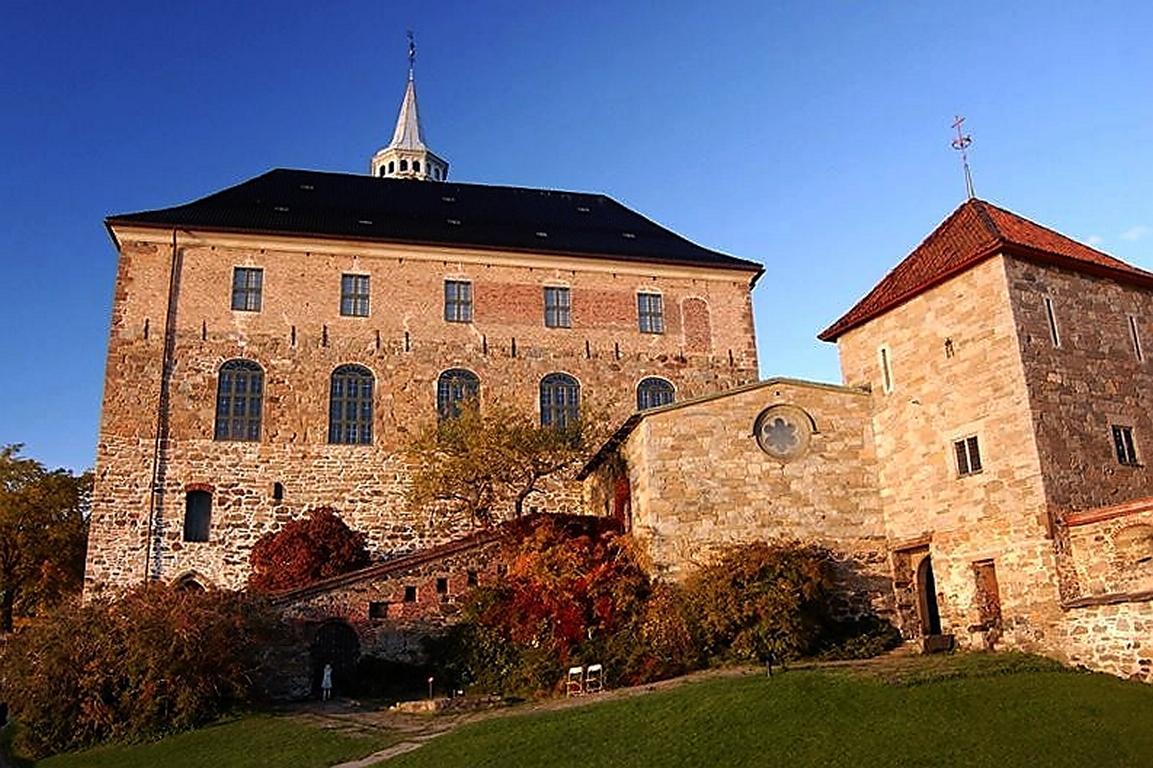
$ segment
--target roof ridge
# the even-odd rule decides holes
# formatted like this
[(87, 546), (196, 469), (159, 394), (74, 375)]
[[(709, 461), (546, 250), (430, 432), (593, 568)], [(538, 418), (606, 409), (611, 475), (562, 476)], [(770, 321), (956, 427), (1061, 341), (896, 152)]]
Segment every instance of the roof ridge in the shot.
[(1004, 242), (1008, 241), (989, 213), (986, 206), (989, 205), (986, 201), (975, 197), (968, 200), (966, 204), (971, 204), (981, 222), (995, 239)]

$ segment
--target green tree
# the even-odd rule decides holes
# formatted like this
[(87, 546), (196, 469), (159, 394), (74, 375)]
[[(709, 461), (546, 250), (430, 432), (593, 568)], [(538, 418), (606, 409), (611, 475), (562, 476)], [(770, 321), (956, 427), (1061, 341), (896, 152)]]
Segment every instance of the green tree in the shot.
[(22, 445), (12, 444), (0, 448), (0, 631), (12, 631), (15, 615), (31, 616), (81, 589), (83, 576), (92, 483), (91, 472), (76, 476), (63, 469), (50, 471), (37, 461), (19, 456)]
[(523, 514), (527, 502), (548, 479), (567, 479), (591, 454), (605, 437), (607, 420), (596, 414), (583, 414), (580, 422), (564, 428), (541, 426), (532, 415), (499, 403), (489, 404), (482, 410), (475, 401), (461, 405), (458, 414), (428, 426), (420, 432), (409, 447), (408, 455), (414, 469), (408, 497), (410, 505), (417, 509), (437, 505), (484, 525), (491, 523), (499, 509), (511, 507), (516, 518)]

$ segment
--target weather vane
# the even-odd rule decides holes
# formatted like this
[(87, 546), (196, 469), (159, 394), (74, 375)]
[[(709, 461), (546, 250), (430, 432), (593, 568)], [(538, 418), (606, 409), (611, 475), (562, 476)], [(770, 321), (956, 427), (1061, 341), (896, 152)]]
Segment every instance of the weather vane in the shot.
[(409, 30), (407, 32), (408, 45), (409, 75), (410, 79), (412, 79), (414, 66), (416, 55), (416, 48), (413, 31)]
[(962, 128), (965, 118), (959, 115), (955, 117), (955, 121), (952, 126), (956, 131), (956, 138), (952, 139), (951, 146), (960, 152), (964, 170), (967, 194), (969, 199), (973, 199), (975, 196), (970, 169), (967, 158), (967, 149), (972, 143), (971, 136), (963, 133)]

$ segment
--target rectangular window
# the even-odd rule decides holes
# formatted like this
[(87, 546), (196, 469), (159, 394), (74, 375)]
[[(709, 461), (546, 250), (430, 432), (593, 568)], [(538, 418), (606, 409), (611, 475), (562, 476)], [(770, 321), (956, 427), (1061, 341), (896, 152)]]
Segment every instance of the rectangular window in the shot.
[(566, 287), (544, 287), (545, 313), (545, 326), (552, 328), (571, 328), (571, 298), (570, 289)]
[(1111, 428), (1115, 451), (1118, 462), (1123, 465), (1136, 466), (1138, 462), (1136, 453), (1132, 426), (1112, 425)]
[(1055, 347), (1061, 347), (1061, 342), (1056, 320), (1053, 300), (1049, 297), (1043, 297), (1052, 342)]
[(472, 321), (472, 300), (471, 283), (467, 281), (446, 280), (444, 286), (444, 319), (449, 322), (468, 323)]
[(404, 602), (408, 603), (417, 602), (417, 586), (409, 585), (404, 587)]
[(474, 587), (478, 585), (479, 581), (478, 576), (478, 572), (475, 570), (468, 570), (467, 573), (467, 586)]
[(369, 604), (369, 619), (384, 619), (388, 618), (389, 606), (389, 602), (385, 601), (371, 601)]
[(958, 475), (963, 476), (979, 473), (982, 469), (982, 465), (977, 436), (971, 436), (954, 442), (954, 449), (956, 458)]
[(663, 298), (661, 294), (645, 293), (638, 293), (637, 298), (639, 330), (643, 333), (664, 334), (663, 305)]
[(893, 381), (889, 357), (889, 351), (887, 347), (883, 346), (879, 348), (879, 357), (882, 379), (882, 386), (883, 392), (887, 394), (893, 392)]
[(369, 313), (369, 275), (343, 274), (341, 280), (341, 296), (340, 313), (344, 316), (368, 317)]
[(246, 268), (238, 267), (234, 269), (231, 306), (233, 310), (258, 312), (261, 308), (263, 270), (259, 268)]
[(1137, 360), (1143, 362), (1143, 351), (1140, 337), (1138, 320), (1136, 316), (1130, 315), (1127, 318), (1133, 350)]

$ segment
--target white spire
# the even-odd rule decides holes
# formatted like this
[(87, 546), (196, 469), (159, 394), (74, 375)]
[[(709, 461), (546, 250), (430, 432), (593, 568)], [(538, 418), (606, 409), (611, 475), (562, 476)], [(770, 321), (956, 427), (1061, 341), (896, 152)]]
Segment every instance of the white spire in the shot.
[(418, 110), (414, 76), (414, 66), (416, 50), (411, 31), (409, 34), (409, 46), (408, 50), (409, 64), (408, 79), (391, 142), (372, 157), (370, 168), (373, 176), (427, 180), (443, 180), (447, 177), (448, 163), (433, 153), (424, 142), (423, 133)]

